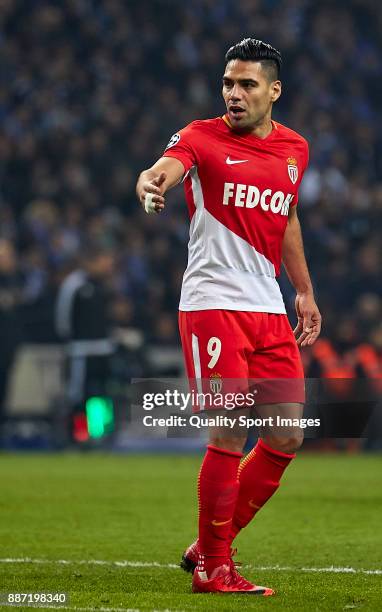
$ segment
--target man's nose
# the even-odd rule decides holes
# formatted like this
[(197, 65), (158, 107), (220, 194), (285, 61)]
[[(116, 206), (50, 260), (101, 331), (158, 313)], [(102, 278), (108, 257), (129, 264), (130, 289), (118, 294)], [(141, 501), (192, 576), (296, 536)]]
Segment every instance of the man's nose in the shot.
[(236, 83), (233, 87), (231, 91), (231, 95), (230, 96), (231, 100), (240, 100), (242, 96), (242, 90), (239, 84)]

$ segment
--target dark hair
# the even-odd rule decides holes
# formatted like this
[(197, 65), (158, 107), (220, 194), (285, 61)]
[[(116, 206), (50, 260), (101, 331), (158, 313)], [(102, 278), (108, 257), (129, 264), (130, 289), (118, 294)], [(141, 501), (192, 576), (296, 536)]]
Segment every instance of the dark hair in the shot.
[(229, 48), (225, 56), (226, 63), (237, 58), (244, 61), (257, 61), (261, 63), (266, 70), (267, 68), (273, 81), (279, 78), (282, 62), (281, 53), (269, 44), (253, 38), (246, 38)]

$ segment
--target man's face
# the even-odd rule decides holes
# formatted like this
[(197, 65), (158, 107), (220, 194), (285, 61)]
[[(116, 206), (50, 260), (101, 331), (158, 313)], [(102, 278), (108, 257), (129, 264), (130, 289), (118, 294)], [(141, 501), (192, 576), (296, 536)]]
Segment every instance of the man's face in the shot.
[(260, 62), (235, 59), (228, 62), (223, 77), (223, 87), (222, 91), (231, 124), (234, 129), (249, 131), (262, 124), (264, 118), (271, 114), (272, 105), (279, 97), (281, 93), (281, 84), (279, 80), (271, 81), (267, 70), (263, 68)]

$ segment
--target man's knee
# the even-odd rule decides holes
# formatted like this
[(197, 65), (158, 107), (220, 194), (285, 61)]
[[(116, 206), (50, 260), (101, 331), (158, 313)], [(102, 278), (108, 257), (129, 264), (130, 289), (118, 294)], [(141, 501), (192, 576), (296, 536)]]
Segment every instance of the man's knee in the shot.
[(297, 431), (282, 435), (268, 435), (263, 438), (264, 442), (274, 449), (282, 452), (290, 454), (296, 452), (300, 448), (302, 444), (304, 439), (304, 435), (301, 430), (297, 430)]
[(232, 429), (230, 425), (226, 425), (210, 427), (209, 432), (209, 443), (212, 445), (222, 449), (234, 452), (242, 452), (246, 443), (248, 435), (248, 431), (242, 427), (237, 426), (240, 416), (249, 417), (250, 411), (248, 408), (234, 410), (234, 416), (231, 411), (225, 411), (216, 412), (214, 416), (230, 417), (230, 418), (234, 417), (237, 420)]
[(246, 437), (236, 436), (212, 435), (214, 436), (210, 436), (209, 443), (215, 447), (234, 452), (242, 452), (244, 448), (246, 441)]

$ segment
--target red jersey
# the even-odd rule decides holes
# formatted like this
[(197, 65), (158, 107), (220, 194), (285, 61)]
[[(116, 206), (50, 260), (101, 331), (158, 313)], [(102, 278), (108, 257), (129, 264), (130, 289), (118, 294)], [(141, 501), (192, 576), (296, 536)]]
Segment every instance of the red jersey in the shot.
[(172, 137), (163, 156), (177, 158), (185, 168), (184, 188), (191, 221), (190, 230), (188, 265), (184, 275), (179, 310), (187, 311), (217, 309), (278, 313), (285, 313), (285, 307), (276, 277), (280, 274), (282, 242), (288, 219), (289, 208), (297, 204), (299, 186), (308, 162), (308, 144), (302, 136), (281, 124), (272, 121), (273, 130), (264, 140), (252, 134), (241, 134), (231, 129), (228, 119), (224, 116), (213, 119), (194, 121)]

